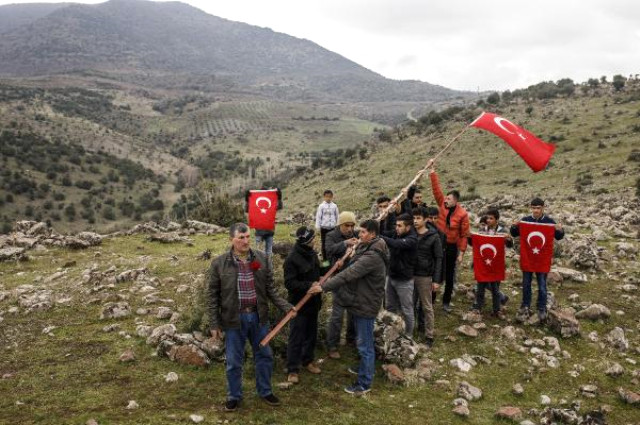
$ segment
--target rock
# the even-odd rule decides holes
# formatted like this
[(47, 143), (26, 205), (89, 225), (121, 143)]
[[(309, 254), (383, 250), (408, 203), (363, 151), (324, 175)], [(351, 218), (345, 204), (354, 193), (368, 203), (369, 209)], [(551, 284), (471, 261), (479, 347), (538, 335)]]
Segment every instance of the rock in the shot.
[(438, 367), (436, 363), (430, 359), (426, 358), (422, 358), (418, 363), (416, 367), (418, 377), (424, 380), (429, 380), (432, 378)]
[(210, 359), (218, 361), (224, 361), (225, 355), (225, 347), (223, 339), (212, 338), (208, 338), (202, 342), (200, 346), (203, 351), (207, 354)]
[(519, 383), (516, 383), (512, 388), (512, 393), (519, 396), (524, 394), (524, 390), (523, 386)]
[(139, 408), (139, 404), (134, 400), (130, 400), (126, 408), (127, 409), (131, 410)]
[(190, 417), (191, 421), (195, 423), (199, 423), (203, 421), (204, 421), (204, 417), (200, 415), (191, 414)]
[(618, 242), (620, 243), (616, 243), (615, 248), (617, 252), (621, 257), (625, 257), (635, 255), (638, 251), (638, 249), (635, 244), (626, 242)]
[(134, 352), (130, 347), (129, 349), (122, 353), (119, 358), (120, 362), (132, 362), (136, 360), (136, 357)]
[(473, 329), (478, 330), (483, 330), (487, 329), (487, 325), (483, 322), (477, 322), (479, 323), (475, 323), (472, 325)]
[(515, 341), (518, 337), (518, 331), (515, 327), (511, 326), (505, 326), (500, 332), (501, 336), (510, 341)]
[(588, 398), (595, 398), (597, 395), (598, 388), (594, 385), (584, 385), (580, 387), (580, 393), (584, 396)]
[(482, 315), (478, 312), (472, 311), (466, 312), (463, 316), (462, 320), (468, 322), (474, 323), (481, 322), (482, 320)]
[(85, 241), (88, 245), (89, 246), (96, 246), (101, 244), (102, 242), (102, 236), (96, 233), (92, 232), (80, 232), (75, 236), (79, 239)]
[(283, 390), (287, 390), (293, 387), (294, 385), (294, 384), (290, 382), (284, 381), (285, 382), (280, 382), (276, 384), (276, 387)]
[(136, 315), (142, 316), (145, 315), (149, 314), (149, 309), (141, 307), (136, 310)]
[(147, 240), (151, 242), (159, 242), (168, 244), (171, 243), (186, 243), (188, 244), (193, 243), (193, 240), (186, 237), (181, 236), (176, 233), (157, 233), (147, 237)]
[(157, 327), (153, 330), (150, 336), (146, 340), (147, 344), (152, 345), (157, 345), (160, 341), (162, 339), (167, 337), (171, 337), (175, 334), (176, 330), (176, 326), (173, 324), (166, 324)]
[(468, 325), (462, 325), (456, 329), (457, 332), (463, 335), (470, 337), (477, 337), (478, 335), (478, 331), (472, 327)]
[(589, 333), (588, 336), (589, 341), (593, 342), (597, 342), (599, 341), (599, 337), (597, 331), (593, 331)]
[(591, 304), (590, 306), (583, 310), (576, 313), (575, 317), (579, 319), (583, 319), (596, 320), (610, 318), (611, 314), (610, 310), (606, 306), (599, 304)]
[(568, 298), (568, 300), (575, 303), (576, 302), (578, 302), (579, 298), (579, 294), (575, 293), (572, 293)]
[(174, 372), (169, 372), (165, 377), (165, 381), (168, 382), (176, 382), (179, 378), (178, 374)]
[(580, 331), (580, 326), (574, 314), (572, 309), (568, 309), (553, 310), (549, 310), (548, 313), (547, 323), (552, 330), (558, 333), (564, 338), (568, 338), (574, 336), (579, 335)]
[(619, 327), (615, 327), (607, 336), (607, 341), (615, 348), (621, 351), (626, 351), (629, 347), (629, 343), (625, 336), (625, 333), (623, 329)]
[(1, 249), (0, 250), (0, 261), (22, 261), (27, 259), (25, 252), (26, 252), (26, 248), (12, 247), (6, 247)]
[(583, 283), (588, 281), (587, 275), (579, 271), (572, 269), (560, 267), (555, 267), (550, 271), (560, 274), (564, 280), (571, 280), (575, 282)]
[(472, 367), (473, 366), (469, 363), (460, 358), (455, 358), (457, 359), (453, 359), (449, 362), (451, 366), (455, 367), (461, 371), (466, 373), (470, 371)]
[(397, 365), (402, 368), (413, 368), (420, 355), (428, 350), (426, 346), (416, 343), (411, 336), (405, 334), (404, 320), (399, 315), (383, 310), (378, 315), (374, 324), (374, 343), (377, 356), (385, 363), (392, 363)]
[(87, 425), (99, 425), (97, 421), (94, 419), (90, 419), (84, 424)]
[(551, 400), (549, 396), (545, 395), (541, 395), (540, 398), (540, 404), (544, 406), (547, 406), (551, 404)]
[(382, 366), (382, 368), (386, 374), (387, 379), (394, 384), (405, 384), (405, 377), (403, 372), (397, 365), (393, 364), (386, 364)]
[(205, 366), (210, 363), (209, 359), (205, 353), (196, 346), (192, 344), (175, 346), (170, 349), (169, 356), (171, 360), (181, 364), (195, 366)]
[(465, 380), (459, 384), (457, 391), (458, 396), (462, 397), (469, 401), (479, 400), (482, 396), (482, 391), (478, 388), (473, 386), (467, 382)]
[(106, 333), (116, 331), (120, 329), (120, 325), (118, 324), (109, 324), (111, 325), (107, 325), (102, 328), (102, 331)]
[(170, 319), (173, 313), (172, 309), (168, 307), (158, 307), (158, 310), (156, 316), (159, 319)]
[(452, 409), (452, 412), (457, 415), (465, 418), (469, 416), (470, 415), (470, 411), (468, 407), (463, 405), (458, 405)]
[(468, 407), (468, 402), (466, 399), (462, 398), (457, 398), (453, 400), (452, 404), (455, 406), (464, 405), (462, 406)]
[(509, 406), (503, 406), (496, 412), (495, 416), (500, 419), (505, 419), (515, 421), (522, 419), (522, 412), (520, 408)]
[(126, 317), (131, 314), (131, 309), (128, 303), (124, 302), (119, 302), (117, 303), (111, 302), (104, 305), (99, 319), (114, 319)]
[(572, 243), (569, 246), (569, 254), (570, 256), (569, 263), (576, 268), (584, 270), (599, 270), (599, 258), (595, 238), (589, 236), (579, 237), (579, 240), (571, 240)]
[(637, 393), (632, 391), (623, 389), (624, 388), (619, 388), (618, 393), (620, 397), (625, 403), (633, 405), (640, 405), (640, 394)]
[(605, 374), (612, 377), (616, 377), (620, 376), (625, 373), (624, 372), (624, 368), (618, 363), (614, 362), (609, 366), (605, 372)]

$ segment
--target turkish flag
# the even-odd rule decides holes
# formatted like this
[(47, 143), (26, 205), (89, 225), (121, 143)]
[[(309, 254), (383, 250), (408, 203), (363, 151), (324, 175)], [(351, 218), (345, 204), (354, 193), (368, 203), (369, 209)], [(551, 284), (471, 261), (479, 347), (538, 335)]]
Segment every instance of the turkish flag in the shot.
[(534, 172), (538, 172), (546, 168), (555, 150), (556, 146), (552, 144), (546, 143), (524, 129), (514, 124), (506, 119), (491, 113), (483, 112), (477, 119), (469, 125), (486, 130), (500, 137), (516, 151)]
[(555, 224), (547, 224), (527, 222), (522, 221), (518, 224), (520, 236), (520, 264), (523, 271), (532, 272), (549, 273), (552, 261), (555, 230)]
[(278, 203), (278, 198), (277, 189), (271, 190), (251, 190), (248, 200), (249, 227), (258, 230), (273, 230), (275, 227), (275, 220)]
[(488, 235), (472, 233), (473, 260), (474, 274), (477, 282), (499, 282), (505, 279), (505, 236), (501, 235)]

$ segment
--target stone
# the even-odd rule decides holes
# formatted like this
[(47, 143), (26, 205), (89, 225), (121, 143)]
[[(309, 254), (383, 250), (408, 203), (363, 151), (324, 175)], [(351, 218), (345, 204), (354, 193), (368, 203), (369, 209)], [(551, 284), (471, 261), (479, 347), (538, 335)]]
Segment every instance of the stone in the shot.
[(96, 420), (92, 418), (93, 419), (86, 420), (88, 421), (84, 424), (87, 425), (99, 425), (97, 421)]
[(580, 388), (580, 393), (584, 396), (588, 398), (595, 398), (597, 395), (598, 390), (596, 386), (594, 385), (582, 385)]
[(611, 364), (610, 365), (605, 372), (605, 374), (612, 377), (616, 377), (620, 376), (625, 373), (624, 372), (624, 368), (618, 363), (615, 362)]
[(131, 410), (139, 408), (139, 404), (134, 400), (130, 400), (126, 408), (127, 409)]
[(563, 280), (570, 280), (575, 282), (584, 283), (588, 281), (587, 275), (584, 273), (573, 269), (561, 267), (554, 267), (551, 272), (556, 272), (562, 276)]
[(386, 364), (382, 366), (382, 368), (386, 374), (387, 379), (394, 384), (405, 384), (405, 377), (403, 372), (397, 365), (393, 364)]
[(179, 377), (177, 373), (173, 372), (169, 372), (165, 377), (165, 382), (171, 383), (169, 382), (174, 382), (178, 381)]
[(205, 353), (196, 346), (192, 344), (187, 344), (189, 345), (173, 346), (169, 352), (169, 358), (174, 361), (181, 364), (193, 366), (205, 366), (210, 363), (209, 359)]
[(638, 249), (635, 244), (626, 242), (620, 242), (615, 244), (615, 248), (619, 256), (625, 257), (635, 255), (638, 251)]
[(504, 338), (510, 341), (514, 341), (518, 338), (518, 334), (516, 328), (512, 326), (506, 326), (500, 331), (500, 335)]
[(435, 362), (428, 358), (422, 358), (416, 366), (416, 369), (418, 377), (424, 380), (430, 380), (435, 373), (438, 367)]
[(610, 318), (611, 314), (610, 310), (606, 306), (599, 304), (592, 304), (584, 310), (577, 312), (575, 316), (578, 319), (583, 319), (596, 320)]
[(524, 390), (523, 386), (519, 383), (516, 383), (512, 388), (512, 393), (519, 396), (524, 394)]
[(124, 302), (119, 302), (117, 303), (111, 302), (104, 305), (99, 319), (116, 319), (126, 317), (131, 314), (131, 309), (128, 303)]
[(467, 382), (463, 380), (459, 385), (457, 391), (457, 396), (464, 398), (469, 401), (479, 400), (482, 396), (482, 392), (479, 388), (475, 387)]
[(284, 381), (285, 382), (280, 382), (276, 384), (276, 387), (283, 390), (287, 390), (293, 387), (294, 385), (294, 384), (290, 382)]
[(141, 307), (136, 310), (136, 315), (142, 316), (145, 315), (149, 314), (149, 309)]
[(520, 408), (509, 406), (503, 406), (497, 411), (495, 415), (497, 418), (509, 420), (513, 421), (522, 420), (522, 412)]
[(225, 347), (223, 339), (213, 338), (214, 337), (203, 340), (200, 347), (208, 356), (211, 360), (224, 361), (225, 355)]
[(153, 329), (150, 336), (146, 340), (147, 344), (152, 345), (157, 345), (161, 339), (168, 337), (172, 337), (176, 332), (176, 326), (173, 324), (166, 324), (157, 327)]
[(545, 395), (541, 395), (540, 398), (540, 404), (544, 406), (547, 406), (551, 404), (551, 400), (549, 396)]
[(594, 343), (599, 341), (599, 337), (597, 331), (593, 331), (589, 333), (587, 339), (588, 337), (589, 341), (594, 342)]
[(450, 360), (449, 364), (454, 367), (455, 367), (462, 372), (468, 372), (471, 370), (472, 366), (471, 364), (467, 362), (460, 358), (458, 358)]
[(478, 331), (472, 327), (468, 325), (462, 325), (456, 329), (457, 332), (463, 335), (470, 337), (477, 337), (478, 335)]
[(553, 310), (549, 310), (548, 313), (547, 323), (551, 329), (559, 334), (564, 338), (569, 338), (580, 334), (580, 325), (574, 314), (572, 309), (564, 308), (565, 309)]
[(478, 312), (472, 311), (466, 312), (463, 316), (462, 320), (466, 322), (476, 323), (482, 321), (482, 315)]
[(459, 416), (467, 418), (470, 415), (470, 411), (468, 407), (463, 405), (456, 405), (452, 410), (453, 413)]
[(640, 405), (640, 394), (637, 393), (632, 391), (623, 389), (624, 388), (619, 388), (618, 393), (620, 397), (625, 403), (633, 405)]
[(134, 351), (130, 348), (126, 350), (120, 355), (119, 360), (121, 362), (132, 362), (136, 360), (136, 357)]
[(629, 343), (625, 336), (625, 333), (623, 329), (619, 327), (615, 327), (607, 336), (607, 341), (615, 348), (621, 351), (626, 351), (629, 347)]
[(156, 316), (159, 319), (170, 319), (173, 313), (172, 309), (168, 307), (158, 307), (158, 310)]
[(462, 405), (466, 407), (468, 407), (468, 402), (466, 399), (462, 398), (457, 398), (452, 401), (453, 405), (456, 406)]
[(189, 416), (192, 422), (196, 423), (200, 423), (200, 422), (204, 421), (204, 417), (200, 415), (193, 414)]

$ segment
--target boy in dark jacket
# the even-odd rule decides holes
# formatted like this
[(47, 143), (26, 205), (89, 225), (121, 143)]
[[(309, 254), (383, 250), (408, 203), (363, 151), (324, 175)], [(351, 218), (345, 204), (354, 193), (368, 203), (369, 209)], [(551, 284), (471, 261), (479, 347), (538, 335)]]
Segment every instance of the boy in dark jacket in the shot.
[[(322, 301), (321, 297), (313, 297), (299, 310), (297, 315), (291, 322), (287, 351), (287, 359), (288, 381), (295, 384), (299, 382), (299, 372), (301, 366), (305, 367), (310, 373), (317, 374), (321, 372), (320, 368), (314, 364), (314, 352), (317, 340), (318, 322), (318, 314)], [(284, 272), (285, 286), (288, 291), (288, 301), (295, 306), (305, 295), (313, 283), (319, 279), (323, 272), (316, 252), (313, 248), (315, 237), (315, 231), (306, 227), (300, 227), (296, 233), (296, 242), (293, 249), (284, 262)]]
[[(556, 223), (552, 218), (544, 214), (544, 209), (545, 205), (543, 200), (539, 198), (534, 198), (531, 202), (530, 206), (532, 214), (521, 219), (524, 222), (530, 222), (546, 224), (555, 224), (554, 238), (557, 240), (563, 239), (565, 233), (561, 224)], [(547, 273), (536, 273), (536, 277), (538, 284), (538, 297), (537, 301), (538, 315), (541, 322), (547, 318)], [(531, 284), (532, 286), (533, 272), (523, 272), (523, 299), (519, 314), (523, 316), (529, 316), (532, 293)], [(520, 233), (518, 223), (511, 226), (510, 232), (513, 237), (519, 237)]]
[(428, 209), (424, 207), (418, 207), (413, 210), (414, 224), (417, 235), (417, 253), (414, 274), (414, 288), (417, 293), (425, 322), (424, 328), (427, 346), (432, 346), (434, 339), (434, 315), (432, 303), (432, 283), (442, 283), (443, 257), (443, 250), (441, 238), (438, 230), (435, 225), (427, 220), (429, 213)]
[(408, 335), (412, 336), (415, 322), (414, 313), (414, 301), (413, 297), (414, 287), (414, 270), (416, 258), (417, 236), (413, 224), (413, 217), (404, 213), (398, 217), (396, 225), (396, 233), (394, 237), (380, 236), (386, 243), (389, 248), (391, 256), (389, 275), (386, 288), (386, 309), (391, 312), (402, 315), (405, 321), (405, 330)]
[[(391, 236), (395, 235), (396, 215), (396, 211), (390, 211), (383, 220), (380, 220), (380, 235)], [(389, 207), (391, 200), (388, 196), (384, 195), (377, 199), (377, 213), (380, 217)]]

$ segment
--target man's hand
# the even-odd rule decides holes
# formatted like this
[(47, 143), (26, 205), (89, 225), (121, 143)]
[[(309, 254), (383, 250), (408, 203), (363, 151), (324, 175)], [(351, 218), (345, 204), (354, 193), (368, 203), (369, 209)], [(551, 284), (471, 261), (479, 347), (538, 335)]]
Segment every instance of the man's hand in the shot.
[(432, 286), (432, 292), (437, 292), (439, 289), (440, 288), (440, 284), (436, 283), (433, 283)]
[(344, 264), (344, 262), (341, 258), (340, 260), (336, 261), (337, 268), (338, 270), (342, 268)]
[(308, 291), (308, 293), (313, 295), (318, 294), (323, 292), (322, 288), (318, 282), (314, 282), (311, 287)]
[(430, 159), (427, 164), (427, 167), (430, 171), (430, 173), (434, 173), (435, 171), (435, 164), (436, 164), (434, 159)]
[(555, 229), (558, 230), (562, 230), (563, 228), (561, 224), (560, 223), (556, 223), (555, 225)]
[(460, 264), (462, 263), (463, 259), (464, 252), (460, 252), (457, 257), (457, 263)]
[(217, 329), (211, 329), (210, 333), (212, 338), (219, 340), (222, 339), (222, 330), (219, 328), (215, 328)]
[(297, 315), (298, 309), (294, 306), (293, 305), (290, 311), (292, 312), (292, 318), (295, 318)]
[(344, 242), (346, 246), (351, 246), (355, 245), (358, 241), (358, 239), (356, 238), (351, 238), (344, 241)]

